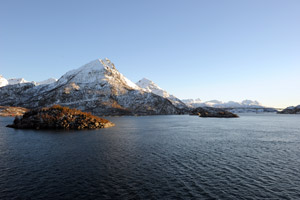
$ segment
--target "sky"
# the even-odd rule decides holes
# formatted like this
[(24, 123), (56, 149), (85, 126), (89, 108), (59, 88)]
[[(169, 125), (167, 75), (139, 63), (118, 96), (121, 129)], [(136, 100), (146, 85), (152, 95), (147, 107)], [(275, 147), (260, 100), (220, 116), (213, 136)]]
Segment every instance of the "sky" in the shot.
[(109, 58), (120, 72), (134, 82), (144, 78), (148, 78), (167, 91), (181, 99), (194, 98), (199, 98), (203, 100), (240, 101), (247, 99), (256, 100), (267, 106), (280, 108), (300, 104), (300, 0), (150, 0), (101, 0), (93, 1), (59, 0), (37, 1), (27, 0), (0, 0), (0, 72), (5, 78), (22, 77), (29, 81), (41, 81), (51, 77), (58, 78), (68, 71), (79, 67), (98, 58)]

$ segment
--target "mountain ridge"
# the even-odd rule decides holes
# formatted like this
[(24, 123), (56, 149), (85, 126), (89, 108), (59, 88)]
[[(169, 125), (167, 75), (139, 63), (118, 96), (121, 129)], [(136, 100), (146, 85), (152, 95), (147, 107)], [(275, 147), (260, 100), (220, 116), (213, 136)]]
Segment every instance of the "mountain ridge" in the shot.
[(275, 109), (266, 107), (262, 105), (262, 104), (255, 100), (247, 100), (247, 99), (240, 102), (232, 101), (224, 102), (217, 100), (213, 100), (202, 102), (199, 97), (196, 99), (183, 99), (182, 101), (190, 108), (204, 107), (221, 108), (226, 109), (234, 113), (249, 112), (277, 112), (277, 110)]
[(157, 95), (144, 90), (128, 79), (116, 69), (114, 65), (109, 59), (105, 58), (92, 61), (76, 69), (68, 71), (55, 82), (43, 85), (37, 85), (33, 83), (25, 83), (5, 86), (0, 88), (0, 95), (5, 98), (0, 99), (0, 105), (7, 106), (21, 106), (29, 108), (35, 108), (49, 106), (56, 104), (67, 106), (85, 111), (91, 112), (98, 115), (145, 115), (168, 114), (180, 114), (181, 110), (173, 105), (169, 100)]
[(168, 100), (172, 102), (172, 104), (181, 109), (188, 109), (187, 105), (184, 103), (179, 99), (173, 95), (170, 95), (168, 92), (161, 88), (156, 84), (152, 81), (148, 79), (144, 78), (140, 80), (135, 84), (137, 85), (141, 88), (148, 92), (150, 92), (168, 99)]

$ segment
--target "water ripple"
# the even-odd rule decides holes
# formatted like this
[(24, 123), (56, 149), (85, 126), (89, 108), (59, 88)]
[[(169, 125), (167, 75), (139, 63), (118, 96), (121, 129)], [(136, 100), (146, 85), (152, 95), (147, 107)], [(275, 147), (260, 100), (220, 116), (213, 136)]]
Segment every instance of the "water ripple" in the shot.
[(3, 126), (11, 122), (12, 118), (0, 118), (0, 200), (13, 199), (239, 199), (300, 199), (300, 126), (299, 122), (300, 116), (278, 115), (245, 115), (237, 120), (209, 119), (187, 116), (163, 116), (110, 118), (117, 126), (109, 129), (77, 132), (15, 130), (6, 128)]

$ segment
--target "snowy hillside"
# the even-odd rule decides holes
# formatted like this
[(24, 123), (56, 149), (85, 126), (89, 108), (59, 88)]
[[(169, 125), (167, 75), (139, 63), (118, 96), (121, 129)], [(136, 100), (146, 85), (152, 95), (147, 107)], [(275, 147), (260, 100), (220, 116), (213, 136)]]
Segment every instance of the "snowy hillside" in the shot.
[(98, 83), (100, 82), (105, 83), (109, 83), (115, 86), (121, 85), (128, 88), (133, 89), (139, 90), (140, 88), (134, 83), (128, 79), (119, 72), (116, 69), (114, 65), (111, 61), (106, 58), (107, 59), (98, 59), (91, 62), (77, 69), (69, 71), (58, 80), (57, 83), (60, 84), (66, 83), (70, 81), (77, 83), (84, 84)]
[(12, 79), (8, 79), (8, 85), (11, 85), (24, 83), (28, 83), (28, 81), (27, 81), (23, 78), (10, 78)]
[(132, 115), (136, 114), (140, 115), (159, 114), (177, 114), (182, 112), (169, 101), (162, 97), (146, 91), (135, 84), (124, 76), (117, 70), (112, 62), (107, 59), (97, 59), (79, 68), (70, 71), (65, 74), (58, 80), (49, 84), (42, 84), (38, 85), (30, 83), (16, 84), (0, 88), (0, 96), (6, 97), (0, 99), (0, 105), (8, 105), (21, 106), (30, 108), (48, 106), (55, 104), (59, 104), (63, 106), (75, 107), (84, 111), (88, 111), (98, 115)]
[(169, 94), (169, 93), (161, 88), (152, 81), (148, 79), (144, 78), (140, 80), (135, 84), (138, 85), (141, 89), (142, 87), (145, 91), (153, 93), (162, 97), (166, 98), (172, 102), (172, 104), (179, 108), (184, 109), (182, 108), (187, 108), (187, 107), (181, 100), (174, 96)]
[(164, 90), (158, 86), (152, 81), (148, 79), (144, 78), (140, 80), (135, 84), (137, 85), (141, 88), (145, 89), (147, 92), (151, 92), (155, 94), (163, 97), (166, 98), (170, 97), (170, 95)]
[(36, 83), (36, 85), (42, 85), (55, 83), (58, 79), (53, 78), (49, 78), (49, 79), (42, 81)]
[(190, 104), (201, 103), (202, 102), (200, 98), (196, 98), (198, 99), (182, 99), (181, 101), (186, 104), (189, 105)]
[[(0, 87), (3, 87), (9, 85), (21, 84), (26, 83), (30, 83), (27, 81), (23, 78), (13, 78), (6, 80), (8, 79), (5, 79), (1, 74), (0, 77)], [(34, 84), (35, 84), (35, 82), (31, 82)]]

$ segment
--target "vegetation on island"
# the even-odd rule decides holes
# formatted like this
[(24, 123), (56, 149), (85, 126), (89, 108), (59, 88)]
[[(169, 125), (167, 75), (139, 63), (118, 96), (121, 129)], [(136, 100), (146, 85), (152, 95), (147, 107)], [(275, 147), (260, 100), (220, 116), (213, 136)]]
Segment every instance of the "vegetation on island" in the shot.
[(33, 109), (27, 112), (21, 117), (16, 117), (12, 125), (8, 125), (8, 127), (16, 128), (21, 129), (74, 129), (78, 130), (85, 129), (93, 129), (104, 128), (114, 126), (113, 123), (105, 119), (95, 116), (90, 113), (83, 112), (79, 110), (61, 106), (59, 105), (54, 105), (54, 106), (45, 108)]

